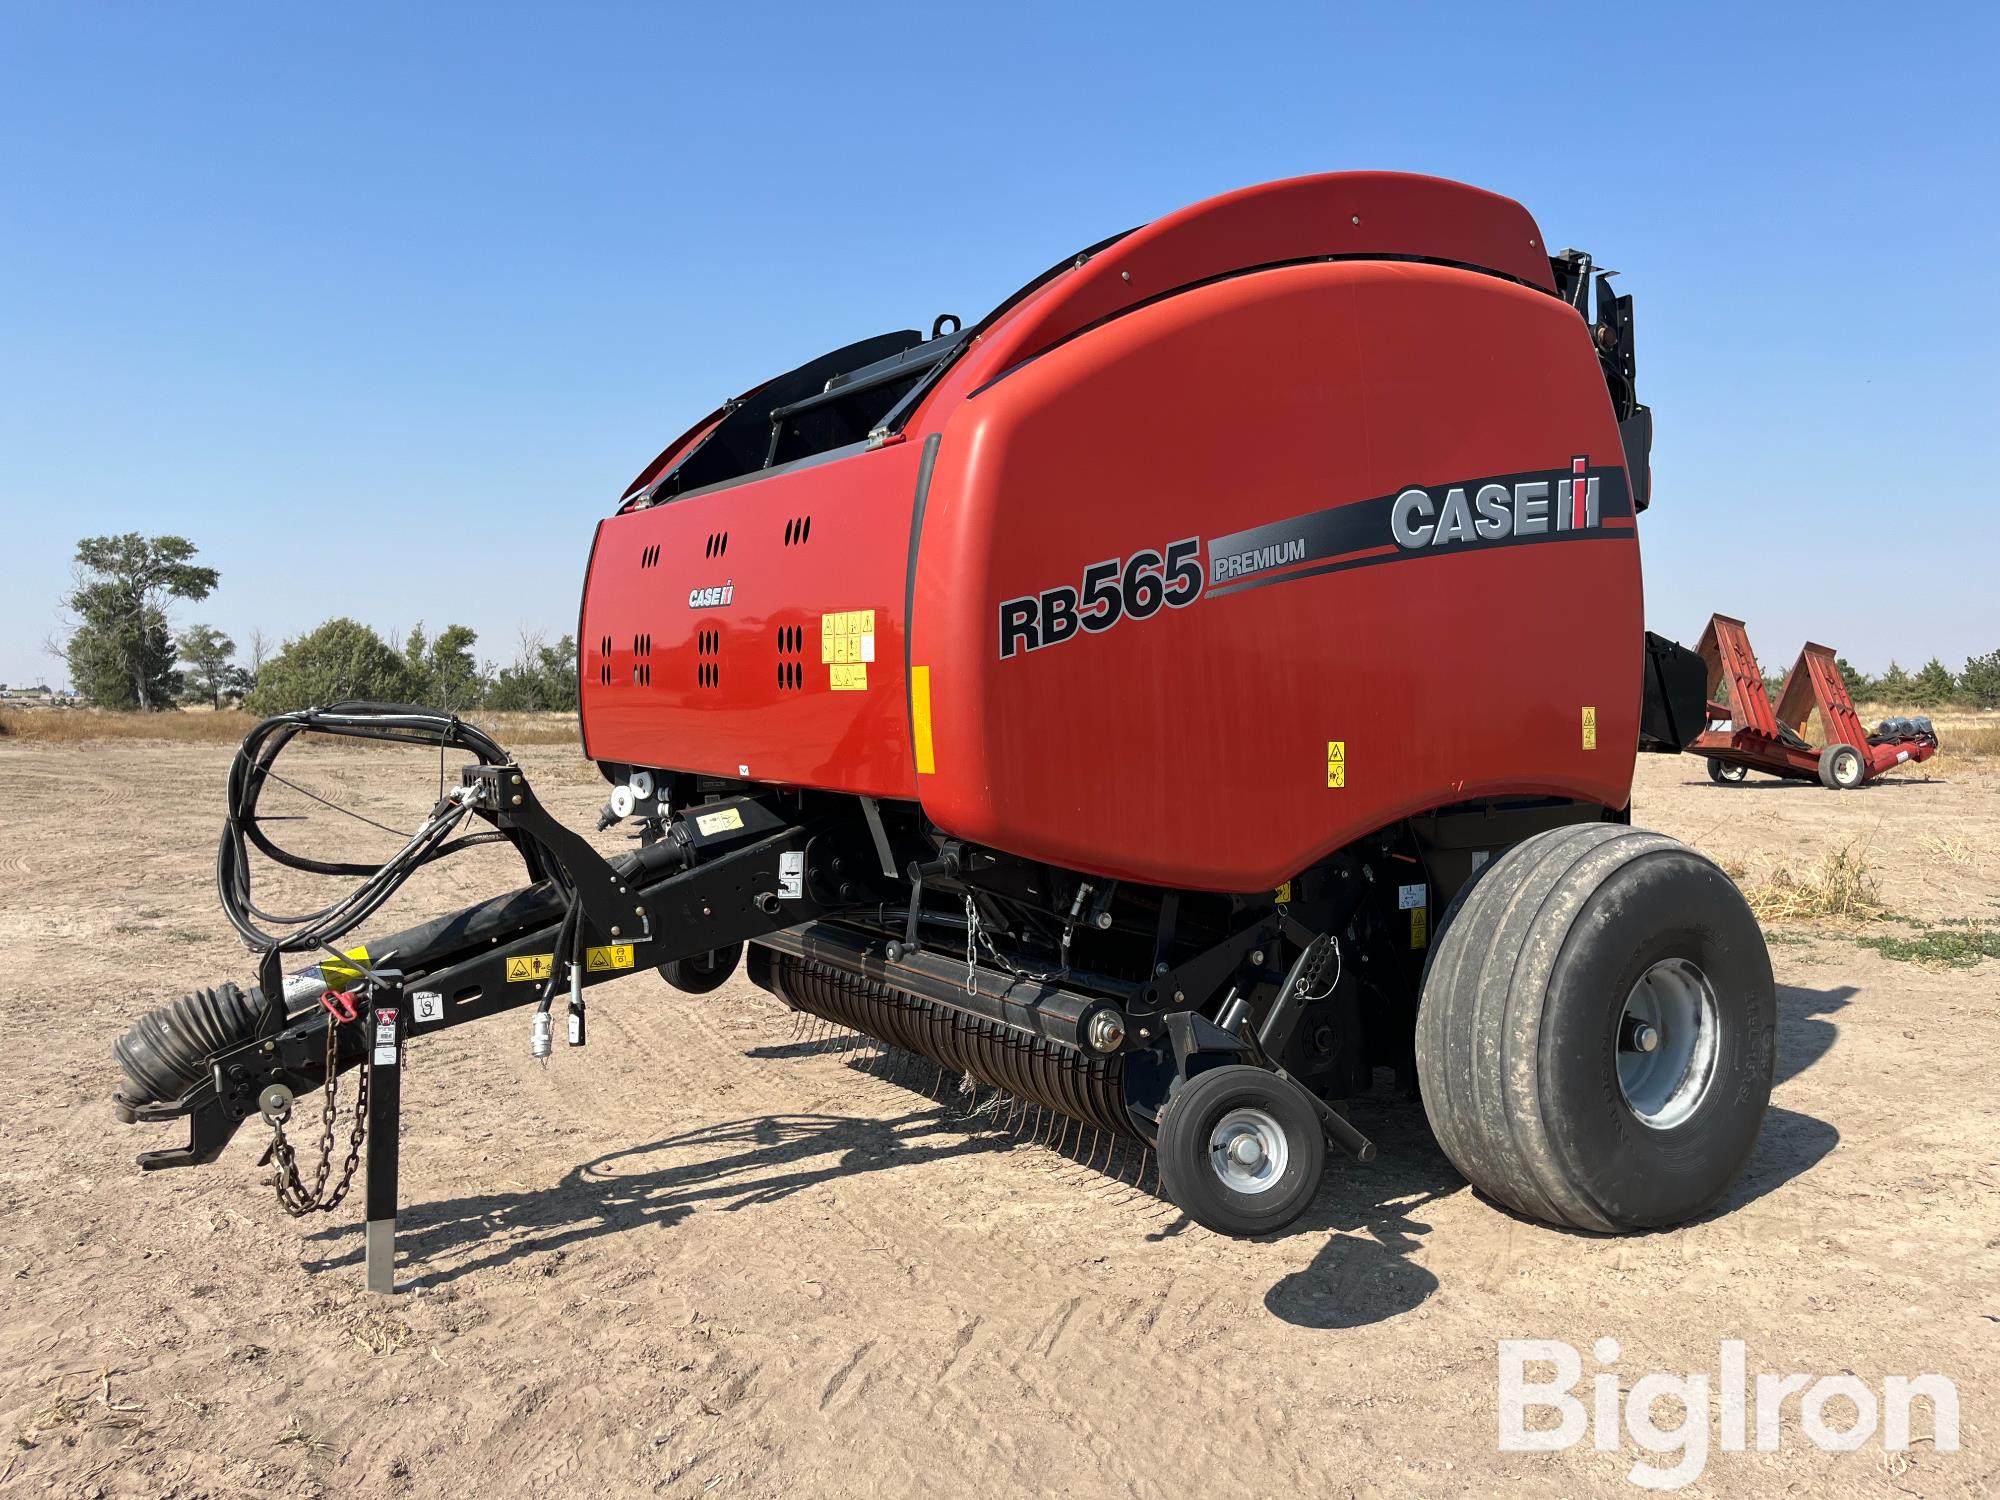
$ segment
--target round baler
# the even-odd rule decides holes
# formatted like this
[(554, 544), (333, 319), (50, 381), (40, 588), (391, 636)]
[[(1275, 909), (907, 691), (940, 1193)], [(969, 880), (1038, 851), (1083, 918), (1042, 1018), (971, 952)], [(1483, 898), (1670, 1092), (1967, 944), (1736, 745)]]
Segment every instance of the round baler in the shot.
[[(649, 463), (597, 529), (580, 611), (581, 736), (612, 787), (603, 822), (636, 828), (638, 848), (610, 862), (543, 812), (520, 769), (447, 716), (353, 704), (287, 717), (240, 757), (224, 844), (224, 903), (262, 960), (258, 986), (157, 1011), (121, 1045), (129, 1117), (194, 1119), (192, 1143), (148, 1164), (209, 1159), (251, 1113), (283, 1125), (295, 1095), (362, 1067), (373, 1131), (393, 1133), (393, 1075), (412, 1036), (531, 1002), (541, 1055), (561, 997), (581, 1043), (586, 988), (647, 968), (698, 994), (744, 969), (801, 1014), (865, 1034), (993, 1101), (991, 1116), (1156, 1162), (1159, 1187), (1195, 1221), (1231, 1234), (1280, 1230), (1309, 1208), (1328, 1147), (1371, 1158), (1348, 1104), (1373, 1087), (1418, 1094), (1449, 1159), (1489, 1197), (1549, 1223), (1605, 1232), (1680, 1223), (1720, 1202), (1751, 1152), (1772, 1084), (1774, 988), (1761, 934), (1734, 885), (1707, 859), (1628, 820), (1636, 753), (1686, 748), (1703, 729), (1702, 662), (1643, 630), (1638, 525), (1649, 498), (1650, 411), (1635, 399), (1632, 308), (1577, 250), (1551, 254), (1529, 213), (1508, 199), (1434, 178), (1350, 172), (1268, 184), (1201, 203), (1065, 259), (982, 320), (883, 334), (808, 362), (725, 403)], [(405, 933), (339, 948), (380, 902), (356, 901), (296, 930), (266, 932), (249, 897), (248, 848), (286, 857), (257, 827), (254, 798), (278, 749), (310, 731), (465, 744), (478, 758), (412, 845), (422, 863), (462, 824), (483, 820), (523, 850), (528, 887)], [(369, 1220), (394, 1217), (392, 1149), (382, 1196)], [(282, 953), (326, 958), (287, 979)]]

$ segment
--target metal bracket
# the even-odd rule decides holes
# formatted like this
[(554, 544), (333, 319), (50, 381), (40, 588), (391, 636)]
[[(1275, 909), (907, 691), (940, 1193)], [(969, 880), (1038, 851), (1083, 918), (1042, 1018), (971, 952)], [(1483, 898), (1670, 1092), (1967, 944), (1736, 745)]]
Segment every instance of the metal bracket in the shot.
[(556, 820), (540, 803), (526, 777), (516, 765), (481, 765), (466, 767), (462, 774), (464, 784), (479, 791), (474, 805), (499, 828), (519, 828), (543, 847), (555, 860), (569, 880), (581, 904), (583, 918), (600, 939), (623, 943), (649, 943), (654, 935), (653, 913), (647, 901), (631, 892), (610, 865), (583, 836)]

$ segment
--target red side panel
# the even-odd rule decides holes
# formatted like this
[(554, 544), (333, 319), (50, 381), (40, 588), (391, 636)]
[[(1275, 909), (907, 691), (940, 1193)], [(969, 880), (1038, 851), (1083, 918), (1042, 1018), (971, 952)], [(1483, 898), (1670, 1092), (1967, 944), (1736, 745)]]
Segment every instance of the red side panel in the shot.
[[(1193, 889), (1266, 890), (1350, 840), (1419, 809), (1480, 795), (1551, 794), (1621, 807), (1628, 801), (1642, 682), (1642, 611), (1638, 553), (1615, 422), (1586, 328), (1571, 307), (1495, 277), (1429, 265), (1353, 262), (1299, 266), (1230, 278), (1143, 306), (1041, 354), (949, 414), (923, 526), (911, 660), (929, 671), (933, 772), (918, 777), (925, 811), (953, 833), (1065, 866)], [(1030, 600), (1189, 538), (1198, 541), (1201, 590), (1172, 608), (1137, 590), (1147, 614), (1001, 657), (1002, 603)], [(1531, 535), (1402, 547), (1391, 532), (1391, 505), (1406, 487), (1427, 485), (1434, 510), (1454, 487), (1501, 479), (1557, 504), (1572, 473), (1589, 476), (1583, 499)]]
[(904, 674), (904, 598), (919, 445), (900, 443), (790, 469), (606, 520), (594, 545), (581, 619), (582, 720), (587, 754), (595, 759), (890, 797), (915, 795)]

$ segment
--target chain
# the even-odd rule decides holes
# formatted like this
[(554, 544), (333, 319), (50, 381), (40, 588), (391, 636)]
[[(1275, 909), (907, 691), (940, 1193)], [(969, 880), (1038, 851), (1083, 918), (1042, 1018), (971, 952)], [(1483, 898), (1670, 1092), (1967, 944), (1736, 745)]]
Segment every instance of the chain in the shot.
[[(977, 995), (977, 950), (983, 947), (996, 966), (1016, 980), (1028, 980), (1047, 985), (1059, 976), (1022, 969), (1012, 964), (1000, 954), (981, 923), (973, 897), (968, 894), (965, 898), (967, 932), (965, 992), (969, 995)], [(1066, 963), (1062, 972), (1068, 972)]]
[(327, 1029), (324, 1096), (318, 1164), (313, 1185), (308, 1191), (297, 1169), (296, 1155), (287, 1138), (281, 1118), (271, 1120), (274, 1136), (272, 1154), (276, 1168), (275, 1185), (279, 1202), (294, 1218), (315, 1211), (329, 1212), (343, 1202), (359, 1164), (366, 1128), (366, 1112), (371, 1065), (365, 1057), (359, 1074), (349, 1148), (339, 1179), (330, 1194), (326, 1191), (334, 1154), (338, 1083), (338, 1039), (341, 1022), (329, 1013)]

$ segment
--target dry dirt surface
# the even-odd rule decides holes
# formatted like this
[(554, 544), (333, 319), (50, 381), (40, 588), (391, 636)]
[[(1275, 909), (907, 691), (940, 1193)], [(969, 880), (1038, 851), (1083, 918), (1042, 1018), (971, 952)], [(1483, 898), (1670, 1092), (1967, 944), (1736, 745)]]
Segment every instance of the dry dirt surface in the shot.
[[(1721, 1340), (1744, 1340), (1750, 1372), (1948, 1376), (1961, 1402), (1958, 1452), (1939, 1451), (1921, 1402), (1909, 1451), (1815, 1449), (1792, 1400), (1771, 1453), (1712, 1450), (1692, 1494), (1990, 1496), (2000, 1460), (2000, 960), (1947, 971), (1885, 957), (1839, 931), (1804, 923), (1776, 933), (1781, 1042), (1775, 1103), (1751, 1165), (1722, 1211), (1676, 1232), (1606, 1239), (1538, 1227), (1475, 1197), (1432, 1145), (1420, 1107), (1386, 1092), (1358, 1103), (1354, 1118), (1383, 1148), (1372, 1167), (1335, 1162), (1307, 1219), (1267, 1242), (1230, 1242), (1191, 1225), (1159, 1198), (1067, 1152), (1007, 1134), (928, 1070), (885, 1077), (869, 1049), (797, 1034), (783, 1005), (740, 981), (695, 1000), (645, 974), (593, 993), (591, 1046), (532, 1064), (523, 1013), (424, 1040), (407, 1059), (400, 1296), (362, 1292), (360, 1195), (329, 1217), (285, 1218), (257, 1164), (267, 1133), (253, 1121), (212, 1167), (142, 1177), (131, 1156), (169, 1133), (113, 1123), (111, 1042), (141, 1010), (249, 970), (210, 889), (225, 748), (129, 742), (0, 748), (0, 1493), (73, 1495), (1297, 1495), (1626, 1495), (1639, 1450), (1497, 1451), (1498, 1341), (1560, 1338), (1582, 1351), (1584, 1373), (1717, 1372)], [(1681, 836), (1747, 874), (1847, 846), (1865, 851), (1891, 911), (1972, 926), (2000, 919), (2000, 778), (1974, 770), (1847, 793), (1773, 783), (1712, 787), (1693, 759), (1643, 759), (1635, 821)], [(300, 783), (391, 817), (410, 768), (386, 751), (300, 751)], [(513, 882), (501, 850), (484, 850), (411, 886), (377, 931)], [(524, 751), (557, 813), (586, 828), (604, 789), (572, 750)]]

